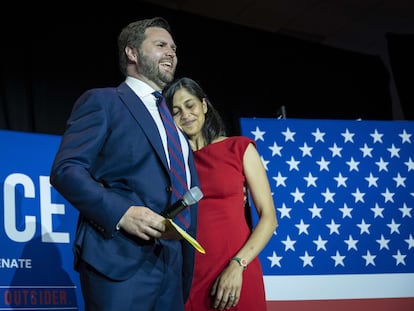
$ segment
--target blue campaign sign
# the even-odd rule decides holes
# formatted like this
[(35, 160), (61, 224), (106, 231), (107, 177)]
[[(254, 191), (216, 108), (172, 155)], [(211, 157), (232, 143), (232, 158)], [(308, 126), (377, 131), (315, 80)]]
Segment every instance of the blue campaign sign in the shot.
[(49, 175), (52, 162), (60, 142), (61, 136), (8, 131), (0, 131), (0, 202), (1, 206), (0, 223), (0, 310), (83, 310), (83, 304), (78, 275), (73, 268), (73, 261), (72, 244), (75, 234), (78, 211), (65, 200), (49, 183)]

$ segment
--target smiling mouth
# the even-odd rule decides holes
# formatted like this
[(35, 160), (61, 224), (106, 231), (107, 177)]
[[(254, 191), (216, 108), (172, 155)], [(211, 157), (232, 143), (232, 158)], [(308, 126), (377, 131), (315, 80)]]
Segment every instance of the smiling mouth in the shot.
[(160, 65), (163, 69), (168, 71), (172, 71), (173, 67), (172, 62), (161, 62)]
[(183, 123), (181, 123), (182, 128), (183, 127), (187, 127), (187, 128), (192, 126), (194, 124), (195, 120), (190, 120), (192, 121), (187, 121)]

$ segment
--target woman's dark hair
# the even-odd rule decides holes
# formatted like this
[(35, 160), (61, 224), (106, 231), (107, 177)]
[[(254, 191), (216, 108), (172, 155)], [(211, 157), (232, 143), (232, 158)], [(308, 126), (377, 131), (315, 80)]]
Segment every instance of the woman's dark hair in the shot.
[(207, 112), (205, 115), (205, 122), (202, 129), (202, 134), (208, 145), (216, 138), (220, 136), (226, 136), (226, 129), (221, 117), (218, 112), (211, 103), (206, 94), (199, 84), (190, 78), (186, 77), (182, 77), (174, 81), (170, 84), (165, 87), (163, 91), (163, 95), (170, 110), (172, 110), (173, 100), (173, 96), (178, 90), (182, 88), (186, 89), (189, 93), (193, 95), (202, 101), (204, 98), (207, 103)]

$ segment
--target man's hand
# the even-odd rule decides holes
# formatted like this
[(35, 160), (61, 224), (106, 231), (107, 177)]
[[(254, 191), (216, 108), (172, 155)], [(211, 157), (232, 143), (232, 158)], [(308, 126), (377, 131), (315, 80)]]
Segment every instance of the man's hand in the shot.
[(119, 221), (119, 226), (124, 230), (130, 234), (134, 235), (144, 240), (147, 240), (161, 238), (166, 231), (166, 223), (164, 217), (156, 213), (150, 209), (144, 206), (131, 206)]

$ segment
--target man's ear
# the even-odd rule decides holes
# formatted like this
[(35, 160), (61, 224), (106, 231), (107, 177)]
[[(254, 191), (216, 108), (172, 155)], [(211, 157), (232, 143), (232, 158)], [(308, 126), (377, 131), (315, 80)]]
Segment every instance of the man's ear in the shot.
[(126, 46), (125, 48), (125, 52), (128, 58), (129, 62), (136, 63), (137, 63), (138, 56), (136, 55), (138, 54), (135, 48), (131, 48), (130, 46)]

